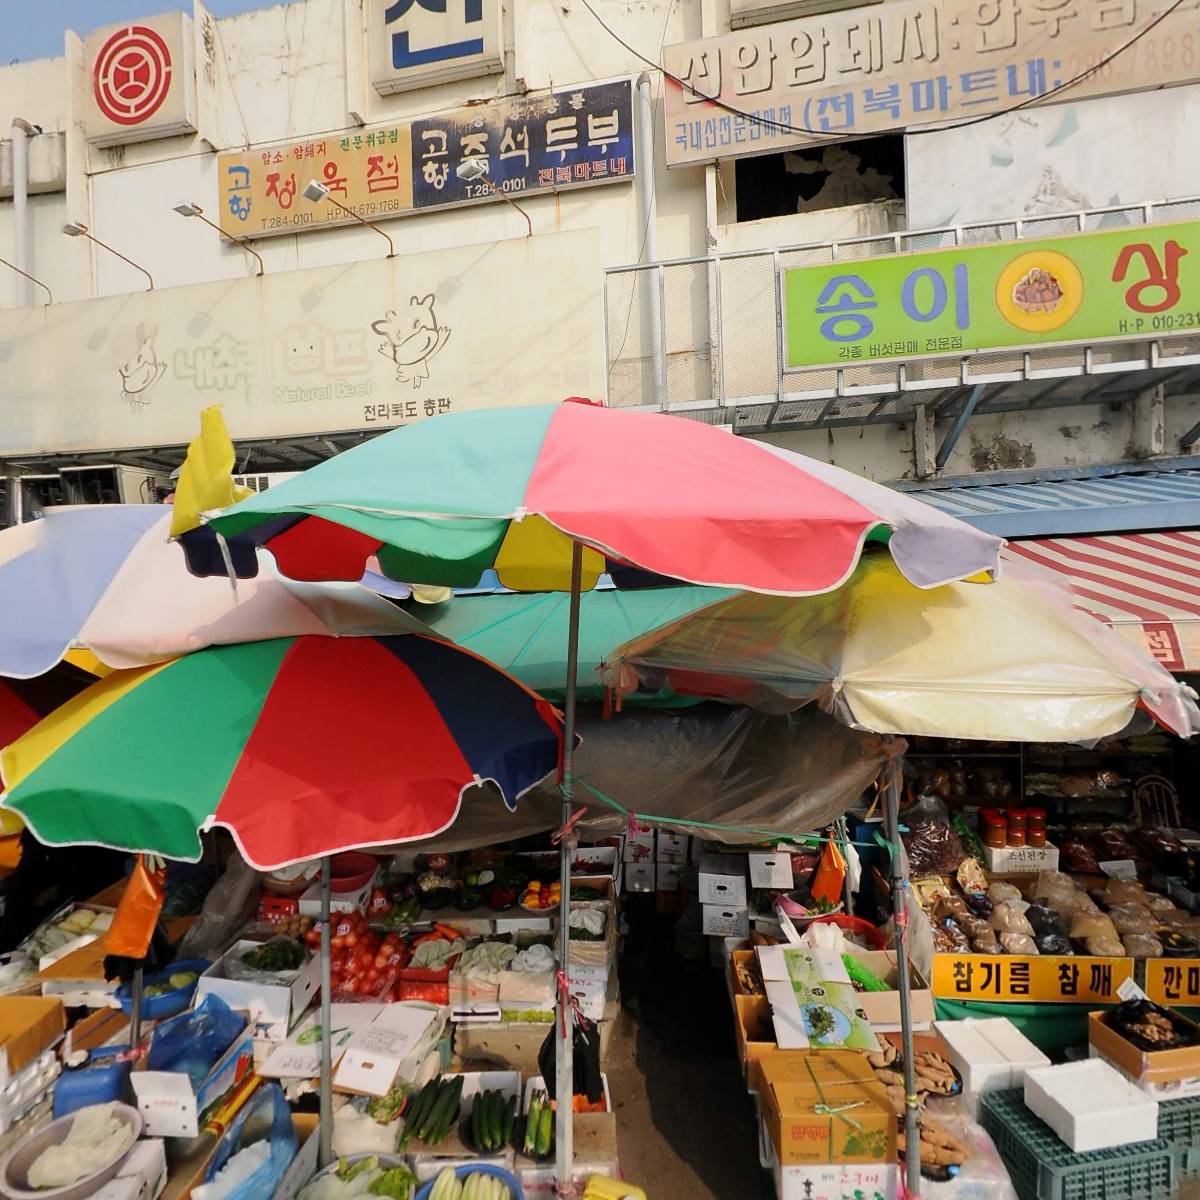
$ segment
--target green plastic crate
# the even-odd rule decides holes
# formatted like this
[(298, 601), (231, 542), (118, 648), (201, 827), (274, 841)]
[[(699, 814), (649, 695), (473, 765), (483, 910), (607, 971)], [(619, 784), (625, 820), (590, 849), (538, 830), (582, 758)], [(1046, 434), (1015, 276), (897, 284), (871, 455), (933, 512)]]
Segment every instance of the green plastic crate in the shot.
[(1173, 1101), (1159, 1102), (1159, 1138), (1170, 1143), (1178, 1154), (1181, 1173), (1187, 1175), (1200, 1174), (1200, 1096)]
[(980, 1123), (993, 1139), (1021, 1200), (1169, 1200), (1174, 1191), (1179, 1167), (1177, 1159), (1178, 1147), (1162, 1139), (1106, 1150), (1075, 1154), (1050, 1128), (1025, 1107), (1022, 1089), (983, 1094), (980, 1099)]

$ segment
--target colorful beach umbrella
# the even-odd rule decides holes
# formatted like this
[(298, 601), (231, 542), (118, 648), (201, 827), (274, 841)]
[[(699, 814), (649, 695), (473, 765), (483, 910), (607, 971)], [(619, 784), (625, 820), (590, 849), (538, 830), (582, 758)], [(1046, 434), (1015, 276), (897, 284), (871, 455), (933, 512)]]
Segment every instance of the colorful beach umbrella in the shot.
[(489, 781), (510, 807), (557, 766), (561, 747), (560, 717), (546, 701), (477, 656), (430, 636), (370, 638), (295, 637), (207, 649), (158, 666), (111, 673), (53, 713), (0, 753), (5, 807), (19, 814), (39, 840), (50, 845), (89, 844), (192, 861), (201, 857), (200, 831), (217, 827), (229, 829), (248, 863), (262, 870), (346, 850), (431, 837), (453, 823), (467, 790)]
[[(360, 579), (372, 555), (386, 577), (407, 582), (470, 587), (491, 567), (505, 587), (524, 591), (569, 590), (573, 541), (585, 545), (581, 585), (588, 590), (607, 569), (619, 586), (646, 582), (646, 577), (783, 594), (814, 594), (834, 589), (849, 577), (866, 543), (885, 542), (904, 577), (920, 588), (994, 571), (1000, 541), (911, 498), (826, 464), (679, 417), (571, 403), (448, 415), (394, 430), (239, 503), (209, 523), (247, 563), (249, 547), (267, 547), (284, 575), (301, 580)], [(189, 548), (189, 562), (198, 573), (223, 574), (227, 568), (210, 543)]]
[(1200, 716), (1190, 688), (1178, 682), (1150, 654), (1074, 608), (1069, 590), (1004, 552), (1002, 577), (988, 588), (954, 583), (930, 590), (914, 589), (884, 555), (865, 556), (846, 587), (818, 597), (784, 598), (737, 592), (632, 639), (611, 654), (604, 675), (617, 690), (644, 689), (728, 700), (766, 711), (783, 712), (816, 702), (847, 726), (874, 732), (985, 740), (1084, 742), (1097, 740), (1125, 728), (1140, 705), (1165, 727), (1184, 738), (1200, 731)]
[[(195, 578), (184, 569), (178, 550), (168, 539), (173, 510), (166, 505), (84, 505), (48, 509), (42, 519), (0, 531), (0, 675), (30, 679), (51, 670), (76, 647), (88, 649), (107, 667), (128, 668), (166, 660), (206, 646), (304, 634), (398, 634), (421, 628), (418, 623), (367, 589), (343, 584), (315, 586), (281, 579), (269, 567), (234, 590), (228, 580)], [(194, 536), (216, 543), (213, 533), (199, 529)]]

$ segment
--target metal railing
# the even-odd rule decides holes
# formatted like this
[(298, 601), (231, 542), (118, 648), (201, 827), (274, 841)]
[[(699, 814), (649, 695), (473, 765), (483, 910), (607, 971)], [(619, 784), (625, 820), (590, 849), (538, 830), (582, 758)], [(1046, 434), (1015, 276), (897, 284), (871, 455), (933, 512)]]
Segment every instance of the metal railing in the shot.
[(897, 419), (918, 404), (937, 401), (931, 393), (985, 386), (988, 407), (1005, 395), (1004, 407), (1021, 407), (1035, 395), (1041, 407), (1083, 402), (1097, 391), (1094, 378), (1163, 371), (1194, 376), (1200, 366), (1200, 337), (1139, 338), (1084, 347), (1047, 346), (1033, 351), (1002, 350), (904, 362), (787, 370), (781, 292), (782, 270), (879, 256), (1200, 219), (1200, 196), (1187, 199), (875, 235), (843, 240), (608, 268), (604, 274), (605, 332), (608, 403), (623, 407), (651, 407), (686, 413), (710, 422), (745, 427), (812, 427), (830, 423), (855, 424)]

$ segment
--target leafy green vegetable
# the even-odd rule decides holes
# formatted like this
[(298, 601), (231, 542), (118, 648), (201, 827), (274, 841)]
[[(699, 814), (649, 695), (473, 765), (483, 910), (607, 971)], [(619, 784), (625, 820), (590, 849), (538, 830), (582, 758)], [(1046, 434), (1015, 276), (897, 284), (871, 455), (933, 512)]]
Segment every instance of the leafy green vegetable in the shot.
[(345, 1182), (349, 1182), (365, 1172), (374, 1170), (378, 1168), (378, 1157), (373, 1155), (352, 1164), (347, 1158), (341, 1158), (337, 1171), (338, 1178)]
[(406, 1168), (401, 1166), (387, 1170), (372, 1182), (368, 1190), (369, 1195), (388, 1197), (398, 1200), (408, 1200), (415, 1179)]
[(394, 1120), (400, 1115), (410, 1091), (408, 1085), (402, 1082), (396, 1084), (382, 1097), (370, 1100), (367, 1107), (367, 1113), (377, 1124), (387, 1124)]

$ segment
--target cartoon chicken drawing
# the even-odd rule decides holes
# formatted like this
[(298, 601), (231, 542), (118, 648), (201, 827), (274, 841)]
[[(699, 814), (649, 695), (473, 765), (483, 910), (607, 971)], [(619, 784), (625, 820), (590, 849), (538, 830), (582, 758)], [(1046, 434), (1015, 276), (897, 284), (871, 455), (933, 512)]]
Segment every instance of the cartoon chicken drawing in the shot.
[(121, 381), (122, 397), (129, 402), (132, 410), (136, 412), (148, 405), (152, 389), (166, 371), (167, 364), (159, 360), (154, 343), (156, 329), (153, 325), (141, 324), (136, 329), (137, 350), (131, 359), (118, 368)]
[(408, 311), (404, 313), (388, 310), (383, 319), (372, 323), (372, 330), (385, 338), (378, 351), (396, 363), (396, 381), (403, 383), (411, 382), (415, 390), (429, 377), (428, 363), (444, 346), (450, 335), (449, 327), (438, 325), (434, 311), (434, 294), (423, 297), (411, 296)]

